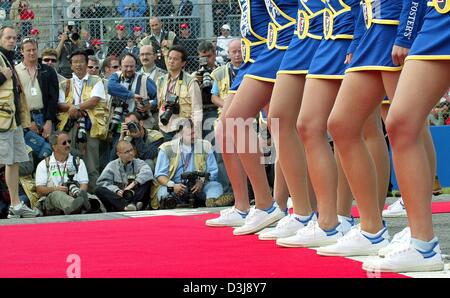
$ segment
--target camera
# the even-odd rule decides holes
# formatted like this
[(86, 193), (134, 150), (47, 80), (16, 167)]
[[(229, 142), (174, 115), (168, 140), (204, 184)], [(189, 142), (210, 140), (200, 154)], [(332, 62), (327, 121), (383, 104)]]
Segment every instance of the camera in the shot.
[[(149, 116), (148, 112), (135, 111), (142, 117), (142, 120), (145, 120), (149, 118)], [(148, 105), (149, 103), (149, 99), (147, 98), (143, 98), (141, 101), (141, 103), (144, 107)]]
[(180, 112), (179, 97), (175, 95), (169, 95), (164, 105), (165, 110), (163, 114), (161, 114), (160, 119), (160, 120), (163, 125), (167, 125), (169, 121), (173, 114), (179, 114)]
[(123, 114), (128, 112), (128, 104), (120, 99), (116, 97), (112, 97), (111, 101), (111, 105), (114, 109), (113, 110), (113, 114), (110, 121), (109, 128), (110, 133), (114, 133), (118, 128), (122, 121), (122, 118)]
[(77, 120), (78, 125), (77, 138), (77, 142), (82, 143), (86, 143), (87, 141), (86, 122), (84, 117), (82, 117)]
[[(137, 187), (137, 185), (135, 185), (135, 187), (131, 189), (124, 190), (123, 193), (123, 198), (128, 201), (131, 201), (135, 194), (135, 191)], [(136, 176), (134, 175), (128, 175), (127, 180), (128, 178), (128, 185), (129, 185), (134, 181), (135, 181)]]
[(160, 207), (160, 209), (172, 209), (176, 208), (177, 204), (177, 201), (176, 196), (174, 192), (174, 183), (173, 181), (169, 181), (167, 184), (168, 195), (162, 198), (160, 202), (159, 201)]
[(212, 69), (208, 67), (208, 58), (206, 57), (199, 57), (199, 64), (200, 68), (197, 71), (197, 75), (202, 77), (202, 83), (200, 87), (203, 88), (207, 88), (212, 87), (213, 81), (212, 83), (211, 75)]
[(69, 195), (72, 197), (77, 197), (80, 191), (80, 185), (76, 180), (75, 182), (74, 177), (76, 173), (74, 170), (69, 170), (68, 174), (68, 178), (67, 182), (63, 185), (67, 187), (69, 191)]
[(134, 134), (139, 132), (140, 128), (140, 127), (139, 123), (133, 121), (129, 121), (131, 122), (126, 123), (128, 131)]
[(69, 41), (71, 40), (74, 41), (76, 41), (80, 39), (80, 35), (76, 32), (70, 33), (72, 32), (65, 32), (65, 33), (68, 37), (70, 40), (67, 40), (66, 42), (71, 42)]

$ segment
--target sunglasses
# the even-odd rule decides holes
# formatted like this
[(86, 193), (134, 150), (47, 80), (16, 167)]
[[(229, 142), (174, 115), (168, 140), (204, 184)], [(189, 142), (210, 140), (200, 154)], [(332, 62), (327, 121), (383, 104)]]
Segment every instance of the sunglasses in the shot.
[(41, 59), (45, 62), (51, 62), (55, 63), (58, 61), (56, 59), (50, 58), (43, 58), (45, 59)]
[(66, 140), (60, 145), (66, 146), (67, 144), (71, 144), (71, 140)]
[(92, 68), (99, 69), (99, 66), (88, 66), (89, 69), (94, 69)]

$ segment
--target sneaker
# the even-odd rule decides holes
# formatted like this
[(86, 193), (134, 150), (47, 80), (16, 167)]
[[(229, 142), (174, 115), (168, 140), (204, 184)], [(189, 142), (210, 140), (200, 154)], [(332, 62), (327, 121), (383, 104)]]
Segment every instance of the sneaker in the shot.
[(337, 243), (327, 246), (322, 246), (317, 249), (317, 254), (327, 256), (363, 256), (376, 255), (380, 249), (388, 245), (390, 236), (386, 227), (381, 230), (376, 237), (369, 237), (363, 234), (359, 226), (352, 229), (345, 235), (337, 240)]
[(344, 224), (345, 229), (349, 229), (344, 233), (346, 233), (351, 229), (357, 226), (357, 223), (354, 217), (353, 216), (349, 217), (344, 216), (340, 215), (338, 215), (338, 221), (343, 224)]
[(343, 223), (339, 223), (335, 228), (327, 230), (323, 230), (319, 225), (318, 221), (312, 220), (308, 224), (305, 228), (299, 230), (294, 236), (286, 238), (282, 238), (278, 239), (276, 243), (281, 246), (286, 247), (315, 247), (333, 244), (337, 242), (338, 239), (344, 236), (351, 228), (350, 224), (345, 221)]
[(244, 225), (233, 230), (233, 235), (242, 235), (253, 234), (267, 227), (276, 222), (282, 218), (287, 215), (287, 214), (278, 207), (277, 203), (273, 202), (272, 207), (266, 211), (253, 207), (250, 211), (247, 217), (246, 217)]
[(279, 238), (284, 238), (292, 236), (296, 234), (296, 232), (303, 228), (312, 220), (317, 220), (316, 214), (312, 213), (308, 219), (304, 221), (300, 220), (296, 215), (292, 214), (288, 215), (284, 217), (279, 221), (274, 229), (260, 234), (259, 237), (260, 240), (275, 240)]
[(411, 228), (407, 227), (401, 231), (393, 236), (392, 240), (391, 241), (388, 246), (385, 247), (380, 249), (378, 253), (378, 256), (383, 258), (384, 257), (390, 252), (395, 250), (401, 247), (409, 245), (409, 244), (411, 240), (411, 234), (410, 229)]
[(37, 210), (30, 209), (28, 206), (21, 202), (20, 204), (20, 208), (17, 210), (12, 206), (9, 207), (9, 211), (8, 218), (31, 218), (40, 216), (40, 212)]
[(137, 209), (135, 204), (131, 203), (125, 207), (124, 210), (125, 211), (136, 211)]
[(232, 226), (230, 227), (242, 226), (245, 222), (245, 218), (247, 217), (248, 213), (243, 212), (239, 210), (233, 206), (232, 208), (228, 208), (223, 210), (221, 210), (220, 215), (219, 217), (212, 219), (207, 220), (205, 223), (208, 226), (215, 227)]
[(364, 262), (362, 268), (367, 271), (374, 272), (406, 272), (429, 271), (440, 271), (444, 269), (444, 264), (438, 242), (436, 240), (434, 247), (428, 251), (421, 251), (417, 249), (411, 244), (396, 249), (390, 252), (383, 258), (377, 258)]
[(400, 198), (399, 199), (387, 207), (387, 209), (382, 211), (382, 216), (385, 217), (391, 218), (396, 217), (406, 217), (407, 214), (406, 211), (403, 200), (404, 199)]

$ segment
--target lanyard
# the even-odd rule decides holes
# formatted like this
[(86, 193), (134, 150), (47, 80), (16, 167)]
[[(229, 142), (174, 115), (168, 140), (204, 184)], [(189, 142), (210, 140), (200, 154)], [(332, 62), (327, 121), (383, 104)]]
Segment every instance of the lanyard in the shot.
[(80, 92), (79, 91), (77, 87), (78, 84), (74, 84), (74, 88), (75, 92), (78, 97), (80, 103), (83, 102), (82, 99), (82, 95), (85, 83), (85, 80), (82, 80), (82, 84)]
[(26, 69), (31, 81), (31, 87), (34, 88), (37, 75), (37, 68), (35, 71), (33, 75), (33, 77), (28, 67), (26, 67)]
[[(178, 77), (173, 79), (170, 78), (170, 74), (168, 74), (168, 82), (165, 97), (166, 102), (167, 100), (169, 95), (177, 95), (177, 93), (180, 94), (182, 81), (183, 81), (183, 71), (181, 71)], [(175, 91), (175, 88), (177, 84), (178, 82), (178, 92)]]
[(64, 163), (63, 171), (61, 173), (61, 170), (59, 166), (58, 161), (56, 161), (56, 163), (59, 175), (60, 175), (61, 183), (62, 186), (64, 183), (64, 176), (66, 172), (67, 164), (67, 159)]
[(186, 172), (189, 166), (192, 154), (192, 151), (188, 153), (184, 154), (183, 150), (183, 146), (180, 140), (180, 153), (182, 162), (183, 172)]

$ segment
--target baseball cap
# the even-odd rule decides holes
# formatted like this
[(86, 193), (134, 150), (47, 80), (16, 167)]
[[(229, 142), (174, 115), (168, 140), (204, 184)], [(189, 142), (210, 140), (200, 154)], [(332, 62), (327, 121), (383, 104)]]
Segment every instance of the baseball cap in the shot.
[(136, 32), (140, 31), (143, 29), (139, 26), (135, 26), (134, 28), (133, 26), (133, 31)]
[(120, 24), (116, 26), (116, 30), (118, 30), (123, 31), (125, 28), (125, 26), (121, 24)]
[(97, 39), (93, 39), (91, 43), (93, 46), (98, 45), (104, 44), (103, 43), (100, 39), (96, 38)]
[(39, 28), (32, 28), (30, 32), (32, 36), (33, 35), (34, 37), (34, 35), (38, 35), (40, 33), (38, 29)]
[(183, 29), (189, 28), (189, 24), (185, 23), (181, 23), (183, 24), (180, 24), (180, 28)]
[(229, 25), (227, 24), (223, 24), (225, 25), (222, 25), (221, 29), (227, 30), (231, 30)]

